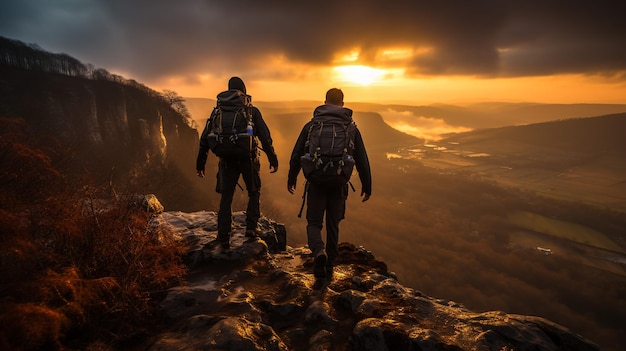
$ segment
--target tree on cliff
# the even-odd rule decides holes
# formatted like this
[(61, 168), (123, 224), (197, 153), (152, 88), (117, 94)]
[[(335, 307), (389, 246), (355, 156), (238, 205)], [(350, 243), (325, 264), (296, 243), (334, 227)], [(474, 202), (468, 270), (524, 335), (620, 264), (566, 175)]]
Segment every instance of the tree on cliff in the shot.
[(173, 109), (184, 117), (186, 122), (189, 126), (193, 128), (198, 128), (195, 124), (189, 111), (184, 103), (185, 99), (178, 95), (176, 91), (165, 89), (162, 94), (163, 99), (172, 106)]

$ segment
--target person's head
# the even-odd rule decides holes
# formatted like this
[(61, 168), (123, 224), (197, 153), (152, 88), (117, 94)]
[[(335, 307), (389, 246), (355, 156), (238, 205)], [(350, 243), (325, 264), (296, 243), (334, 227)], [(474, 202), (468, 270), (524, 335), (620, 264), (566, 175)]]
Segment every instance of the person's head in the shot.
[(246, 88), (244, 83), (242, 79), (236, 76), (229, 79), (228, 84), (228, 89), (231, 90), (239, 90), (246, 94)]
[(342, 91), (340, 89), (336, 88), (331, 88), (328, 92), (327, 90), (325, 103), (334, 105), (338, 106), (342, 106), (344, 105), (343, 98), (344, 100), (344, 95)]

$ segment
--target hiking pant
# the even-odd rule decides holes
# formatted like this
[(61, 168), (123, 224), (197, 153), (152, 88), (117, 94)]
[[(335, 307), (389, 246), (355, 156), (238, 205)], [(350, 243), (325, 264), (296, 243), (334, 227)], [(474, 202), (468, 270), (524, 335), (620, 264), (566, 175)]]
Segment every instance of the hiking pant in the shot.
[(217, 187), (221, 193), (220, 204), (218, 214), (218, 238), (224, 239), (230, 237), (230, 232), (232, 229), (232, 213), (231, 208), (234, 194), (240, 175), (243, 177), (248, 194), (248, 202), (246, 212), (246, 229), (255, 229), (260, 216), (260, 193), (261, 183), (259, 170), (260, 166), (258, 157), (253, 160), (246, 158), (235, 158), (233, 159), (221, 158), (219, 164), (218, 181)]
[[(307, 196), (307, 211), (306, 213), (307, 225), (306, 229), (307, 233), (308, 245), (315, 256), (325, 250), (328, 258), (328, 265), (333, 265), (338, 253), (339, 225), (340, 221), (345, 218), (345, 210), (348, 191), (347, 185), (343, 186), (327, 186), (310, 183)], [(326, 215), (326, 246), (322, 238), (321, 233), (323, 226), (324, 215)]]

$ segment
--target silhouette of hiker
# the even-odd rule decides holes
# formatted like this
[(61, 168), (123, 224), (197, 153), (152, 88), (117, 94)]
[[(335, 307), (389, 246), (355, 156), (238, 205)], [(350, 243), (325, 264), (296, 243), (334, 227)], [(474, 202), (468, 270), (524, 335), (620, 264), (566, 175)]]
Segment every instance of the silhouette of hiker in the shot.
[[(345, 210), (348, 193), (348, 179), (339, 184), (324, 184), (309, 178), (305, 190), (307, 209), (306, 213), (307, 225), (306, 229), (308, 245), (314, 256), (314, 277), (321, 278), (332, 276), (334, 262), (338, 255), (339, 222), (345, 217)], [(292, 195), (296, 187), (297, 178), (302, 166), (302, 157), (306, 154), (310, 157), (309, 142), (311, 137), (311, 126), (320, 120), (342, 120), (344, 124), (352, 124), (352, 110), (344, 107), (343, 94), (341, 90), (334, 88), (327, 91), (325, 104), (317, 107), (314, 111), (313, 119), (304, 126), (296, 142), (291, 155), (287, 188)], [(354, 164), (357, 169), (362, 186), (361, 194), (363, 202), (367, 201), (371, 194), (371, 171), (364, 143), (361, 135), (354, 124), (354, 129), (353, 152)], [(326, 215), (326, 246), (321, 236), (324, 215)], [(333, 135), (342, 135), (339, 131)]]
[[(256, 141), (257, 136), (261, 143), (262, 149), (268, 157), (271, 173), (275, 173), (278, 169), (278, 160), (272, 144), (272, 140), (269, 129), (264, 120), (259, 109), (249, 104), (244, 104), (251, 118), (252, 131), (253, 135), (250, 150), (245, 155), (227, 156), (219, 156), (217, 191), (221, 193), (220, 204), (218, 214), (218, 227), (217, 242), (224, 248), (229, 248), (230, 233), (232, 229), (232, 214), (231, 207), (236, 186), (241, 175), (245, 183), (248, 194), (248, 200), (246, 212), (246, 236), (253, 237), (258, 235), (257, 223), (260, 217), (260, 192), (261, 186), (259, 153)], [(227, 111), (232, 111), (236, 109), (230, 105), (241, 106), (241, 98), (249, 102), (251, 98), (246, 93), (246, 88), (242, 79), (238, 77), (231, 77), (228, 83), (228, 91), (218, 94), (218, 106)], [(199, 177), (205, 177), (205, 166), (210, 148), (210, 137), (216, 137), (212, 132), (212, 123), (217, 123), (218, 119), (216, 115), (216, 108), (208, 121), (200, 138), (196, 169)]]

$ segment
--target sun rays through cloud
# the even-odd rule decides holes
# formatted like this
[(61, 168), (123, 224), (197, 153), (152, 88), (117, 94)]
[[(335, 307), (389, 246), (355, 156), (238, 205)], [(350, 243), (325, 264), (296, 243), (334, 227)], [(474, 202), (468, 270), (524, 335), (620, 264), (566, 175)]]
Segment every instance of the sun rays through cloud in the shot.
[(378, 82), (387, 74), (387, 70), (373, 68), (368, 66), (360, 65), (348, 65), (344, 66), (338, 66), (333, 68), (333, 71), (336, 81), (343, 82), (366, 86)]

